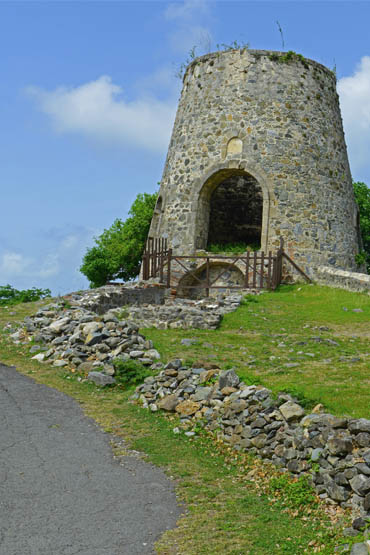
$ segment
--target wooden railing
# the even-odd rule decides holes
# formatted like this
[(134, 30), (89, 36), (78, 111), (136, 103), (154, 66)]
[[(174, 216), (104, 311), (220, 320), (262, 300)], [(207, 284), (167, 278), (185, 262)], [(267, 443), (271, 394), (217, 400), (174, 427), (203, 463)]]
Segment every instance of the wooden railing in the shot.
[[(267, 253), (261, 252), (248, 252), (244, 255), (227, 256), (223, 255), (194, 255), (178, 256), (173, 254), (172, 249), (168, 248), (167, 239), (157, 239), (149, 238), (143, 254), (142, 273), (143, 280), (148, 280), (152, 278), (159, 278), (160, 283), (164, 284), (169, 288), (174, 286), (173, 282), (176, 275), (187, 276), (187, 281), (192, 280), (195, 285), (183, 285), (187, 289), (204, 289), (207, 297), (210, 289), (266, 289), (275, 290), (280, 284), (282, 279), (283, 257), (292, 264), (295, 269), (309, 281), (310, 279), (284, 251), (282, 239), (278, 250), (274, 255), (271, 250)], [(238, 285), (217, 285), (218, 281), (231, 269), (237, 267), (243, 275), (243, 282)], [(217, 276), (211, 276), (211, 267), (223, 265)], [(197, 275), (201, 269), (203, 277)]]

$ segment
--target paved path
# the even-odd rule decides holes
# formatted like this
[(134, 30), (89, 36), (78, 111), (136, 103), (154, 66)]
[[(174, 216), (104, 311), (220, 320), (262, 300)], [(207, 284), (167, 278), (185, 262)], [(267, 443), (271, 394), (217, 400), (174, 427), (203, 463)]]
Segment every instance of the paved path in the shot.
[(110, 438), (91, 420), (84, 416), (82, 410), (74, 400), (55, 390), (39, 384), (0, 363), (0, 555), (129, 555), (153, 553), (153, 544), (163, 531), (174, 526), (180, 512), (177, 505), (172, 485), (161, 470), (134, 457), (124, 457), (120, 463), (113, 459), (109, 442)]

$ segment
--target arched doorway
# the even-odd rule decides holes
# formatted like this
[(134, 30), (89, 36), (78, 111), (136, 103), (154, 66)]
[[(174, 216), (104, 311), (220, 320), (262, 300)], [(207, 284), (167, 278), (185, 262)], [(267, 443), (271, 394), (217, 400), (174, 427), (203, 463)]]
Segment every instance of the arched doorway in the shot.
[(261, 241), (263, 217), (263, 193), (258, 181), (250, 174), (243, 170), (231, 169), (219, 170), (206, 181), (200, 193), (197, 217), (197, 229), (196, 244), (198, 249), (208, 249), (216, 244), (220, 249), (224, 246), (226, 251), (228, 246), (238, 244), (247, 246), (258, 250), (261, 246)]

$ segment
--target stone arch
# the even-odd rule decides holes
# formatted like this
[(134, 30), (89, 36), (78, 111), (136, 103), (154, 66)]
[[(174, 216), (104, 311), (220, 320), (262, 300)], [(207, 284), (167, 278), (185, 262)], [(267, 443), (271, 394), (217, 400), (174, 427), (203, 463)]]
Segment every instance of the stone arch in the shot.
[[(244, 277), (243, 273), (237, 266), (221, 260), (216, 260), (215, 262), (211, 262), (209, 266), (209, 278), (212, 283), (221, 273), (221, 277), (212, 285), (217, 285), (217, 288), (209, 290), (210, 296), (216, 296), (220, 293), (224, 293), (232, 290), (231, 288), (235, 286), (242, 286), (244, 282)], [(203, 263), (194, 271), (186, 273), (180, 280), (177, 287), (177, 297), (183, 297), (197, 299), (205, 296), (206, 290), (204, 287), (198, 287), (200, 279), (205, 285), (206, 281), (206, 263)]]
[(209, 242), (221, 243), (233, 242), (258, 243), (259, 248), (267, 250), (269, 212), (270, 208), (270, 197), (269, 190), (251, 173), (240, 167), (240, 164), (231, 163), (228, 167), (218, 168), (207, 176), (199, 190), (197, 206), (193, 207), (196, 215), (195, 228), (195, 245), (197, 249), (207, 249)]

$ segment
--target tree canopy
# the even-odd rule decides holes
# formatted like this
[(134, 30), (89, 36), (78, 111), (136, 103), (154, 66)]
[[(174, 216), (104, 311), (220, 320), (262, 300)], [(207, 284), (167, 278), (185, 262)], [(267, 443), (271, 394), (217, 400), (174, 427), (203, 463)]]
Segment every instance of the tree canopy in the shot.
[(359, 215), (361, 235), (362, 239), (363, 245), (364, 260), (367, 266), (368, 271), (370, 271), (370, 190), (365, 183), (361, 182), (353, 182), (355, 196), (359, 209)]
[(122, 279), (126, 281), (134, 278), (139, 274), (141, 260), (157, 197), (157, 193), (151, 194), (138, 194), (128, 213), (129, 217), (124, 221), (117, 218), (109, 229), (105, 229), (101, 235), (95, 238), (95, 245), (86, 251), (80, 270), (88, 279), (91, 287), (99, 287), (114, 279)]

